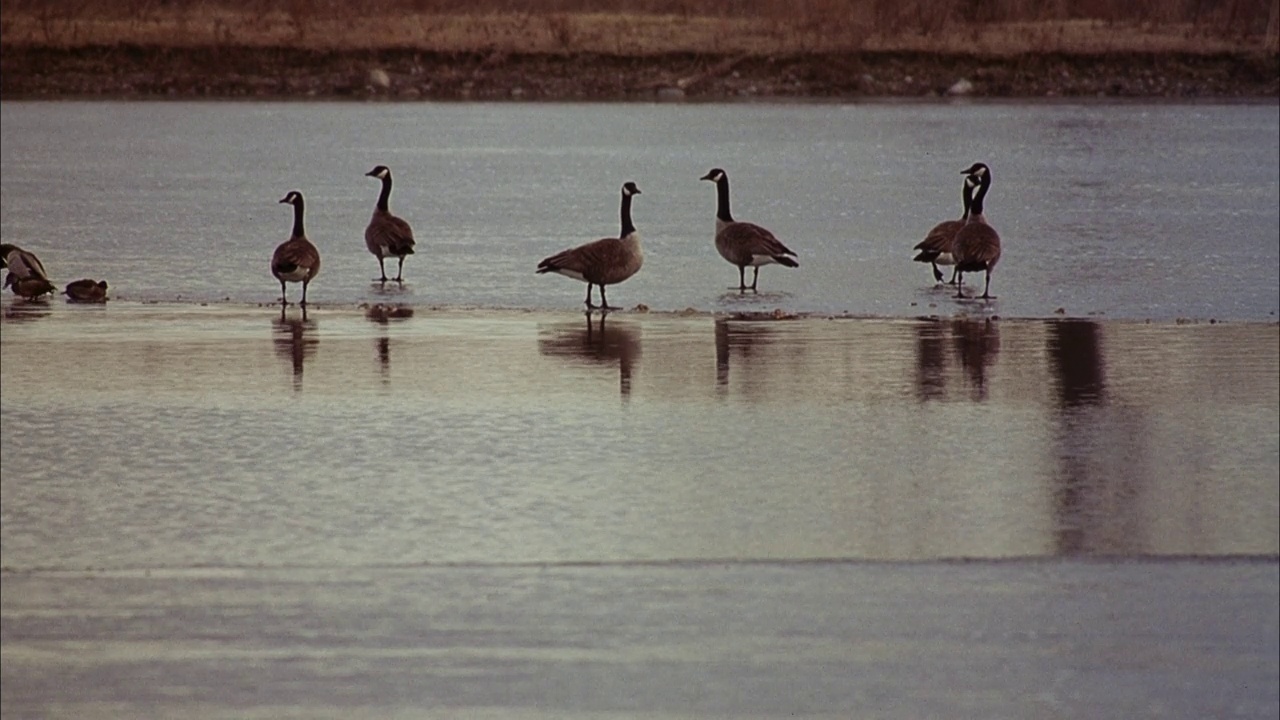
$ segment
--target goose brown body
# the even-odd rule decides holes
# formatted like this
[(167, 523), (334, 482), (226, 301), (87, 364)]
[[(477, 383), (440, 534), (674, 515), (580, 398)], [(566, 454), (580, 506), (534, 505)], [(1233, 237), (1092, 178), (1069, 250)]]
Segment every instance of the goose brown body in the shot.
[(70, 302), (85, 303), (101, 303), (107, 300), (108, 284), (104, 281), (95, 281), (91, 279), (81, 279), (70, 283), (65, 287), (64, 292)]
[(11, 244), (0, 244), (0, 267), (8, 270), (3, 282), (3, 287), (10, 287), (14, 293), (27, 299), (34, 299), (43, 295), (54, 293), (56, 289), (49, 280), (43, 265), (36, 255)]
[(957, 233), (953, 241), (952, 254), (960, 280), (957, 290), (957, 297), (964, 297), (961, 290), (964, 273), (982, 271), (986, 274), (982, 299), (994, 299), (989, 293), (991, 275), (1000, 259), (1002, 251), (1000, 235), (987, 223), (984, 213), (984, 201), (991, 184), (991, 171), (985, 164), (976, 163), (963, 172), (975, 181), (976, 187), (973, 197), (968, 220)]
[(297, 282), (302, 284), (302, 296), (299, 304), (305, 307), (308, 286), (311, 280), (315, 278), (321, 267), (319, 251), (306, 237), (304, 225), (304, 213), (305, 203), (302, 194), (297, 191), (291, 191), (278, 202), (292, 205), (294, 209), (294, 222), (290, 238), (278, 246), (274, 251), (271, 262), (271, 272), (281, 284), (282, 296), (282, 304), (287, 305), (287, 297), (286, 282)]
[[(729, 183), (726, 171), (715, 167), (700, 179), (715, 182), (717, 189), (717, 205), (715, 247), (721, 256), (739, 269), (740, 277), (739, 291), (756, 290), (760, 265), (779, 264), (788, 267), (798, 267), (798, 262), (795, 258), (796, 254), (765, 228), (753, 223), (734, 221), (730, 207)], [(747, 286), (745, 282), (745, 269), (748, 265), (754, 269), (752, 285)]]
[[(938, 265), (955, 265), (952, 250), (954, 238), (969, 218), (973, 186), (973, 179), (967, 176), (962, 191), (963, 213), (960, 219), (944, 221), (935, 225), (921, 242), (913, 247), (919, 253), (912, 259), (917, 262), (927, 262), (931, 264), (934, 277), (937, 282), (942, 282), (943, 276)], [(958, 272), (954, 269), (950, 283), (956, 283)]]
[(588, 286), (585, 303), (588, 308), (596, 308), (592, 303), (592, 286), (600, 286), (601, 308), (611, 309), (606, 300), (605, 286), (621, 283), (636, 274), (643, 266), (643, 253), (640, 236), (631, 219), (632, 196), (642, 194), (634, 182), (629, 181), (622, 186), (621, 197), (621, 229), (618, 238), (604, 238), (562, 251), (544, 259), (538, 264), (536, 272), (540, 274), (552, 272), (586, 282)]
[(394, 257), (398, 259), (398, 270), (395, 282), (403, 282), (403, 266), (406, 256), (414, 254), (416, 244), (412, 229), (408, 222), (392, 214), (389, 209), (389, 198), (392, 187), (392, 178), (390, 170), (386, 166), (378, 165), (365, 175), (381, 180), (382, 186), (380, 195), (365, 233), (366, 248), (378, 259), (380, 267), (380, 282), (387, 282), (384, 263), (386, 257)]

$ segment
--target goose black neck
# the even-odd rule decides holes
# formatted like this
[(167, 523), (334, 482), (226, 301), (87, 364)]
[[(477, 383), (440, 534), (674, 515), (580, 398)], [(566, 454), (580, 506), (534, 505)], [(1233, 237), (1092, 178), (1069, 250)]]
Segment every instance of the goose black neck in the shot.
[(963, 203), (963, 212), (962, 219), (967, 219), (971, 214), (973, 195), (973, 188), (967, 180), (966, 181), (963, 187), (962, 197)]
[(381, 190), (376, 208), (384, 212), (389, 212), (389, 198), (392, 186), (392, 178), (388, 173), (385, 177), (381, 178), (382, 185)]
[(622, 195), (620, 217), (621, 215), (621, 229), (620, 238), (624, 238), (637, 231), (632, 221), (631, 214), (632, 195), (624, 192)]
[(717, 210), (717, 218), (725, 222), (734, 222), (730, 210), (730, 197), (729, 182), (727, 176), (723, 176), (716, 182), (718, 199)]
[(969, 212), (971, 216), (982, 216), (984, 209), (984, 199), (989, 189), (991, 183), (990, 174), (986, 172), (981, 178), (969, 208)]
[(305, 237), (304, 220), (304, 205), (303, 201), (300, 197), (294, 204), (294, 220), (292, 234), (293, 237)]

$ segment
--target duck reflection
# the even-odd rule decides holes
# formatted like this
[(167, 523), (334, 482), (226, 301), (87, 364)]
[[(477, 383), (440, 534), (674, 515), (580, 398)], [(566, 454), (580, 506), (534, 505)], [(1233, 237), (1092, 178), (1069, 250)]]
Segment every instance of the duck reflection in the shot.
[(1129, 464), (1135, 461), (1134, 449), (1123, 442), (1124, 429), (1113, 426), (1115, 418), (1110, 418), (1101, 327), (1096, 323), (1084, 320), (1064, 320), (1048, 323), (1046, 341), (1054, 382), (1058, 413), (1057, 461), (1058, 471), (1053, 491), (1054, 543), (1057, 555), (1134, 552), (1141, 532), (1124, 526), (1136, 514), (1127, 510), (1141, 494), (1131, 485), (1140, 481), (1138, 472)]
[(973, 392), (973, 399), (977, 401), (986, 401), (988, 392), (988, 384), (987, 371), (1000, 352), (1000, 333), (998, 323), (989, 319), (958, 318), (951, 321), (951, 327), (954, 352), (966, 379)]
[[(384, 326), (412, 318), (415, 310), (411, 307), (393, 305), (376, 304), (367, 308), (365, 315), (368, 321)], [(384, 335), (374, 339), (375, 352), (378, 359), (381, 376), (384, 384), (390, 383), (391, 342), (389, 337)]]
[(318, 340), (314, 335), (316, 323), (308, 319), (305, 307), (299, 313), (289, 313), (282, 307), (280, 317), (273, 321), (274, 333), (273, 343), (276, 352), (291, 361), (294, 392), (301, 391), (304, 366), (305, 361), (314, 355), (318, 346)]
[(943, 323), (931, 320), (921, 320), (915, 325), (916, 395), (922, 401), (942, 399), (945, 395), (947, 367), (947, 344), (948, 334)]
[(616, 362), (619, 368), (620, 395), (627, 399), (631, 393), (632, 376), (641, 354), (638, 328), (627, 323), (605, 322), (609, 313), (601, 313), (597, 324), (593, 319), (593, 313), (587, 311), (585, 327), (581, 326), (557, 328), (549, 337), (540, 337), (538, 341), (539, 352), (544, 355), (567, 358), (592, 364), (611, 365)]

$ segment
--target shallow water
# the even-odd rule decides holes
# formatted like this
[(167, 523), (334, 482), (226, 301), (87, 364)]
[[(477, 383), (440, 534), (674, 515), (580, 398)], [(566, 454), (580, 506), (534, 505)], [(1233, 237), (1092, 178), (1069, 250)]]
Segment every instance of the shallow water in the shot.
[(724, 316), (617, 313), (604, 319), (552, 312), (311, 309), (309, 313), (230, 305), (34, 305), (6, 299), (0, 324), (3, 591), (0, 678), (6, 717), (791, 717), (1002, 717), (1267, 716), (1277, 707), (1278, 400), (1280, 327), (1273, 325), (959, 319), (737, 321)]
[[(1020, 717), (1273, 717), (1280, 713), (1280, 487), (1280, 329), (1277, 312), (1277, 111), (1273, 105), (449, 105), (4, 103), (3, 238), (39, 252), (56, 281), (103, 276), (117, 298), (102, 307), (0, 299), (0, 550), (0, 691), (6, 717)], [(960, 170), (979, 154), (997, 169), (990, 215), (1007, 239), (992, 303), (955, 303), (908, 255), (918, 236), (954, 210)], [(622, 179), (642, 185), (635, 216), (650, 250), (644, 271), (609, 294), (614, 304), (695, 311), (580, 315), (581, 284), (531, 274), (539, 257), (613, 230)], [(801, 252), (801, 269), (764, 268), (758, 297), (725, 292), (737, 274), (711, 250), (712, 188), (695, 180), (713, 164), (729, 168), (738, 216), (771, 224)], [(312, 232), (326, 258), (309, 313), (267, 307), (277, 293), (265, 262), (290, 220), (276, 200), (295, 185), (310, 193)], [(359, 239), (378, 186), (361, 174), (378, 161), (397, 172), (393, 207), (415, 222), (424, 252), (409, 260), (405, 287), (369, 284), (376, 267)], [(813, 316), (767, 322), (734, 313), (777, 310)]]
[[(1050, 317), (1056, 312), (1136, 319), (1274, 319), (1280, 307), (1275, 275), (1280, 257), (1280, 106), (1265, 104), (1066, 103), (808, 104), (70, 103), (6, 102), (0, 112), (4, 170), (0, 183), (0, 231), (5, 239), (38, 252), (59, 285), (80, 277), (106, 278), (120, 299), (270, 302), (279, 292), (267, 269), (270, 251), (289, 234), (290, 209), (275, 202), (292, 188), (308, 195), (308, 227), (325, 260), (310, 299), (320, 303), (396, 302), (422, 306), (570, 309), (581, 303), (582, 285), (561, 277), (532, 275), (538, 260), (565, 247), (617, 233), (618, 189), (628, 179), (642, 187), (634, 215), (647, 249), (645, 269), (609, 294), (615, 304), (667, 310), (759, 309), (888, 316), (984, 311), (1010, 317)], [(1004, 239), (1005, 252), (993, 280), (994, 304), (959, 303), (934, 285), (927, 266), (911, 262), (911, 248), (936, 223), (959, 215), (960, 171), (977, 159), (991, 164), (995, 177), (986, 213)], [(715, 190), (697, 179), (714, 165), (729, 170), (736, 217), (768, 226), (798, 252), (800, 269), (764, 268), (758, 297), (725, 292), (738, 278), (711, 246)], [(379, 162), (391, 166), (396, 179), (391, 208), (414, 224), (421, 251), (407, 263), (405, 286), (370, 284), (378, 267), (361, 240), (379, 185), (362, 174)]]
[(4, 562), (14, 568), (416, 564), (447, 562), (599, 562), (653, 560), (857, 558), (886, 560), (1065, 555), (1273, 555), (1280, 551), (1277, 493), (1280, 328), (1270, 324), (1172, 325), (1089, 321), (889, 320), (736, 321), (724, 318), (613, 314), (603, 321), (572, 314), (484, 311), (371, 313), (314, 310), (307, 316), (256, 308), (111, 305), (103, 309), (51, 305), (45, 316), (23, 323), (29, 307), (11, 304), (3, 328), (3, 409), (5, 474)]

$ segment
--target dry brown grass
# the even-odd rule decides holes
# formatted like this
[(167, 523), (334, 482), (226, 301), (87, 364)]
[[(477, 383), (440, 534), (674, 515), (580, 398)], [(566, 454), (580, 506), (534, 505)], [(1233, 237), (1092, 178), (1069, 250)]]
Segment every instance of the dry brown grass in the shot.
[(450, 52), (659, 54), (677, 52), (760, 55), (839, 51), (909, 51), (1006, 55), (1033, 52), (1095, 53), (1116, 52), (1176, 52), (1191, 53), (1280, 52), (1277, 42), (1280, 0), (830, 0), (379, 0), (357, 4), (342, 0), (223, 0), (219, 2), (185, 0), (6, 0), (0, 10), (0, 40), (7, 45), (63, 47), (129, 44), (166, 47), (240, 46), (322, 49), (406, 48)]

